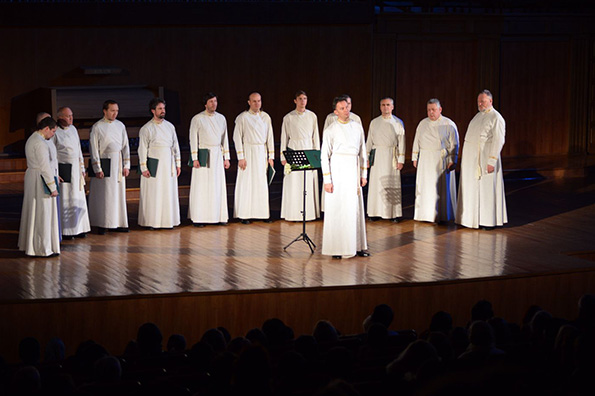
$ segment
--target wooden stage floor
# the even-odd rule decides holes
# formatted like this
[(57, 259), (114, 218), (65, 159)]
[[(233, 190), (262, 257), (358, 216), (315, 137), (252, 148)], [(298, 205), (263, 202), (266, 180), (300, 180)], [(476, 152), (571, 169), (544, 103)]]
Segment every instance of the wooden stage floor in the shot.
[[(593, 175), (569, 178), (544, 178), (534, 170), (512, 172), (505, 178), (509, 222), (505, 227), (490, 231), (468, 229), (453, 225), (436, 225), (413, 221), (413, 177), (404, 177), (403, 190), (404, 220), (396, 224), (385, 220), (367, 221), (367, 237), (372, 257), (336, 260), (320, 255), (323, 221), (307, 222), (307, 233), (318, 247), (312, 255), (304, 242), (298, 241), (284, 251), (283, 247), (301, 233), (302, 225), (276, 219), (271, 225), (261, 222), (244, 225), (233, 221), (227, 226), (194, 227), (186, 220), (173, 230), (144, 230), (135, 225), (137, 203), (129, 202), (131, 233), (89, 234), (87, 238), (63, 242), (61, 256), (53, 258), (29, 258), (16, 250), (20, 200), (2, 198), (0, 229), (0, 316), (23, 322), (21, 326), (3, 324), (0, 329), (2, 344), (11, 342), (7, 357), (14, 356), (16, 343), (25, 330), (42, 338), (56, 333), (74, 343), (89, 338), (102, 339), (101, 328), (106, 317), (120, 319), (124, 328), (103, 342), (120, 344), (133, 336), (136, 326), (149, 319), (164, 327), (164, 337), (171, 331), (198, 337), (201, 332), (217, 325), (227, 326), (235, 336), (261, 324), (264, 318), (277, 316), (290, 323), (298, 333), (310, 329), (318, 319), (330, 319), (346, 333), (359, 331), (361, 321), (376, 303), (389, 302), (404, 316), (397, 327), (423, 327), (437, 309), (450, 310), (457, 324), (464, 324), (471, 304), (479, 298), (488, 298), (500, 305), (501, 314), (518, 321), (529, 303), (552, 304), (552, 313), (573, 316), (572, 308), (581, 294), (595, 291), (595, 183)], [(199, 316), (191, 323), (178, 318), (171, 310)], [(279, 195), (271, 194), (271, 207), (279, 208)], [(182, 214), (185, 218), (187, 201), (183, 199)], [(72, 316), (83, 322), (72, 327)]]

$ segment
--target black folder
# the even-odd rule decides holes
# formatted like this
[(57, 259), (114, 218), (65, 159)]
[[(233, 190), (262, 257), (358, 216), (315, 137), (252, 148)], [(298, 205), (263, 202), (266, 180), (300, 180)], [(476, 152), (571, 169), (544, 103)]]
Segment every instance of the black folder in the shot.
[[(111, 159), (109, 158), (101, 158), (100, 160), (101, 168), (104, 174), (104, 177), (110, 177), (111, 173)], [(92, 164), (90, 164), (87, 171), (89, 177), (96, 177)]]
[(59, 163), (58, 166), (59, 175), (65, 183), (71, 183), (72, 173), (72, 164), (66, 163)]

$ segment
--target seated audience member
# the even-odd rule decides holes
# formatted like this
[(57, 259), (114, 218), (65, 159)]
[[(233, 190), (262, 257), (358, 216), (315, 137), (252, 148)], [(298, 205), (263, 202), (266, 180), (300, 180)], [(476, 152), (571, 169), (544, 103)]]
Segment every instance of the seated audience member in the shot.
[(262, 326), (262, 330), (266, 336), (270, 346), (278, 346), (283, 345), (292, 340), (294, 336), (292, 329), (284, 324), (284, 322), (277, 318), (273, 318), (265, 321)]
[(19, 356), (21, 360), (24, 365), (35, 365), (39, 363), (40, 359), (40, 344), (38, 340), (32, 337), (28, 337), (21, 340), (19, 344)]
[(63, 342), (60, 338), (55, 337), (50, 339), (46, 345), (44, 357), (44, 362), (48, 363), (53, 362), (62, 362), (65, 358), (65, 346)]
[(486, 321), (493, 317), (494, 313), (493, 308), (491, 302), (484, 300), (479, 300), (473, 305), (471, 312), (471, 323), (478, 321)]
[(321, 320), (317, 322), (312, 334), (316, 340), (318, 344), (325, 343), (332, 343), (338, 341), (338, 333), (332, 323), (326, 320)]
[(180, 334), (172, 334), (169, 338), (166, 346), (167, 352), (172, 353), (183, 353), (186, 349), (186, 340), (184, 336)]
[(223, 333), (216, 328), (213, 328), (206, 331), (201, 338), (201, 342), (205, 342), (210, 345), (213, 349), (215, 353), (219, 353), (225, 351), (227, 346)]
[(148, 322), (140, 326), (137, 333), (137, 337), (136, 341), (138, 346), (138, 353), (140, 358), (147, 357), (157, 356), (162, 353), (162, 346), (163, 336), (156, 324)]
[(466, 351), (457, 359), (465, 363), (470, 367), (490, 363), (499, 358), (505, 355), (504, 351), (497, 349), (494, 345), (494, 337), (492, 328), (486, 321), (478, 320), (471, 324), (469, 332), (469, 338), (470, 344)]
[[(363, 329), (367, 332), (369, 327), (374, 323), (379, 323), (384, 325), (388, 330), (394, 318), (394, 314), (392, 308), (386, 304), (380, 304), (375, 307), (372, 314), (367, 317), (366, 318), (363, 323)], [(389, 330), (389, 335), (394, 335), (398, 333)]]

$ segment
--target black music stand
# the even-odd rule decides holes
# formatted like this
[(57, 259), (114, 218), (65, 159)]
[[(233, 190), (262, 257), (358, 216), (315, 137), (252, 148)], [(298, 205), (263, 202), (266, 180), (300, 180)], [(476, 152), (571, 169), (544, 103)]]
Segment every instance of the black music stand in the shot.
[[(303, 176), (303, 199), (302, 222), (303, 226), (302, 233), (287, 245), (283, 248), (285, 250), (295, 242), (301, 240), (305, 242), (313, 253), (316, 246), (312, 240), (308, 236), (306, 232), (306, 197), (307, 193), (306, 188), (306, 176), (305, 171), (309, 171), (317, 169), (316, 164), (312, 164), (304, 150), (288, 150), (283, 152), (284, 155), (287, 161), (290, 165), (301, 166), (306, 166), (310, 165), (310, 167), (299, 169), (292, 169), (292, 172), (297, 171), (304, 171)], [(310, 152), (314, 150), (306, 150)]]

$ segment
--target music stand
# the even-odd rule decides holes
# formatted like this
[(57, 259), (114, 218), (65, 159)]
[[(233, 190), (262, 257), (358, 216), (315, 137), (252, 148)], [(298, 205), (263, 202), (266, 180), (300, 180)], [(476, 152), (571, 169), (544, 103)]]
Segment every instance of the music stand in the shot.
[(306, 179), (307, 179), (305, 171), (309, 171), (317, 169), (318, 167), (309, 160), (306, 151), (310, 152), (315, 150), (288, 150), (283, 152), (288, 164), (296, 166), (306, 166), (310, 165), (310, 167), (301, 169), (292, 169), (292, 172), (297, 171), (304, 171), (303, 176), (303, 199), (302, 222), (303, 227), (302, 229), (302, 233), (283, 248), (285, 250), (295, 242), (301, 240), (305, 242), (313, 253), (316, 246), (312, 240), (308, 236), (306, 232), (306, 198), (307, 194), (306, 187)]

